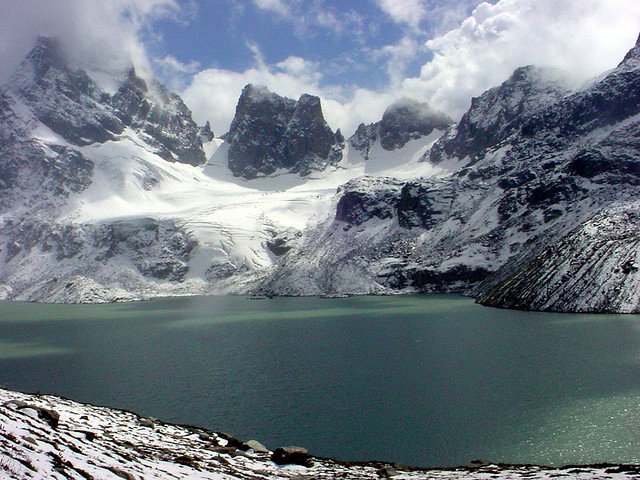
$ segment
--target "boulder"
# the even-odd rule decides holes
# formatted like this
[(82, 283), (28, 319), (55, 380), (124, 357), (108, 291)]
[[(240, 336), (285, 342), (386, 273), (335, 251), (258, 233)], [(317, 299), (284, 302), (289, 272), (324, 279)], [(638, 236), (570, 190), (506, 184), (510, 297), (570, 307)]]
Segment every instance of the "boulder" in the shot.
[(273, 462), (279, 465), (285, 465), (292, 464), (306, 466), (310, 466), (310, 459), (308, 450), (302, 447), (293, 446), (278, 447), (273, 453), (271, 458)]
[(269, 451), (266, 447), (259, 442), (255, 440), (249, 440), (243, 444), (243, 448), (247, 450), (251, 449), (252, 450), (257, 453), (268, 453)]

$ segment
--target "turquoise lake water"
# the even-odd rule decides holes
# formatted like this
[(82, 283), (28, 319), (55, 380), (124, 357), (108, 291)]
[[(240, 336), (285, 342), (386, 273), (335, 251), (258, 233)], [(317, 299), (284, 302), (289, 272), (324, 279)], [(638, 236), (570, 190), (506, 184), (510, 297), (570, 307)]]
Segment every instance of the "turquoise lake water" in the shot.
[(0, 385), (24, 391), (54, 393), (80, 401), (123, 408), (168, 421), (192, 424), (230, 433), (242, 439), (256, 438), (272, 449), (282, 445), (303, 445), (314, 454), (350, 460), (378, 459), (423, 466), (458, 465), (479, 458), (508, 462), (554, 464), (609, 462), (640, 462), (640, 315), (585, 315), (520, 312), (480, 307), (467, 298), (449, 295), (417, 295), (396, 297), (306, 298), (187, 297), (126, 304), (94, 305), (52, 305), (0, 302)]

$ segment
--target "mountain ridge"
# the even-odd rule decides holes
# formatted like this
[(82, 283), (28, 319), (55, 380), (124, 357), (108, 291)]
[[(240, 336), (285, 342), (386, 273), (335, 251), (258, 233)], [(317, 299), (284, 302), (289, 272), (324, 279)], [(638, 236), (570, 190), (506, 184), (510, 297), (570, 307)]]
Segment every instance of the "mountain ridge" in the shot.
[[(54, 40), (41, 39), (9, 84), (0, 88), (0, 281), (7, 298), (59, 302), (132, 300), (162, 295), (218, 293), (244, 293), (312, 295), (373, 293), (452, 292), (477, 295), (483, 303), (524, 309), (531, 298), (531, 308), (583, 311), (640, 311), (634, 294), (638, 281), (630, 259), (634, 242), (608, 256), (611, 271), (627, 272), (601, 281), (598, 304), (575, 296), (589, 279), (576, 270), (565, 281), (562, 297), (549, 303), (540, 292), (549, 286), (523, 273), (519, 282), (506, 281), (518, 272), (532, 272), (554, 256), (544, 252), (553, 247), (578, 256), (580, 242), (600, 242), (579, 233), (600, 215), (631, 219), (615, 212), (631, 207), (640, 187), (640, 47), (637, 43), (614, 70), (584, 89), (571, 92), (556, 72), (529, 66), (516, 69), (509, 79), (478, 97), (458, 124), (420, 103), (406, 100), (390, 106), (380, 122), (362, 127), (347, 141), (325, 123), (319, 98), (307, 94), (294, 101), (252, 85), (245, 86), (229, 133), (220, 141), (206, 126), (198, 128), (181, 99), (154, 80), (144, 81), (132, 68), (124, 73), (116, 90), (107, 93), (82, 70), (71, 70)], [(608, 291), (626, 291), (627, 303)], [(214, 154), (205, 162), (203, 141)]]

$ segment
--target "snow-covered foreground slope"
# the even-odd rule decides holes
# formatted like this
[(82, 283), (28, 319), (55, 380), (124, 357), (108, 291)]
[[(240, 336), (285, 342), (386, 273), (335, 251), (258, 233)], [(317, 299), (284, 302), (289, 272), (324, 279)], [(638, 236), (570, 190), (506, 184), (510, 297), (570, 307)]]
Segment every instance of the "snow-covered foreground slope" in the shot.
[(212, 432), (201, 428), (168, 424), (156, 419), (142, 417), (130, 412), (88, 405), (49, 395), (31, 395), (0, 389), (0, 478), (14, 480), (93, 479), (97, 480), (138, 479), (294, 479), (366, 479), (371, 478), (420, 479), (550, 479), (558, 477), (572, 479), (618, 479), (639, 478), (639, 466), (611, 466), (547, 468), (532, 466), (493, 465), (487, 462), (478, 462), (473, 466), (448, 469), (419, 469), (379, 462), (346, 463), (324, 458), (301, 455), (296, 459), (280, 458), (273, 462), (274, 454), (254, 441), (242, 442), (226, 434)]

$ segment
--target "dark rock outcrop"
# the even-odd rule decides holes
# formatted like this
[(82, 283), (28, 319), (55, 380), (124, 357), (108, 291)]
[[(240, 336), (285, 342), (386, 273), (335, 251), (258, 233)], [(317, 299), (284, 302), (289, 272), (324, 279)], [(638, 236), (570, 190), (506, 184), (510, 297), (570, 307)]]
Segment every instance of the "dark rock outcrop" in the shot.
[(9, 92), (18, 96), (32, 111), (35, 118), (72, 144), (80, 146), (114, 140), (128, 127), (132, 128), (165, 159), (195, 165), (203, 164), (206, 160), (198, 133), (198, 127), (192, 119), (190, 111), (179, 97), (154, 79), (151, 87), (131, 68), (115, 93), (111, 95), (103, 91), (83, 70), (71, 68), (58, 41), (48, 37), (39, 37), (36, 45), (14, 75), (6, 87)]
[(379, 137), (382, 149), (389, 151), (401, 148), (408, 142), (429, 135), (435, 130), (444, 131), (453, 123), (451, 119), (443, 113), (431, 108), (427, 103), (423, 103), (407, 98), (402, 98), (391, 105), (386, 109), (380, 121), (369, 125), (360, 124), (353, 136), (348, 139), (351, 147), (363, 153), (364, 159), (368, 159), (371, 148)]
[(200, 139), (202, 143), (204, 143), (212, 141), (215, 137), (213, 132), (211, 129), (210, 123), (208, 120), (204, 125), (199, 127), (198, 134)]
[(338, 191), (341, 195), (336, 208), (335, 221), (344, 222), (349, 226), (357, 226), (373, 218), (386, 219), (394, 217), (397, 200), (397, 195), (403, 183), (387, 177), (362, 177), (351, 181), (340, 187)]
[(436, 142), (428, 154), (429, 161), (437, 163), (448, 157), (464, 158), (469, 157), (473, 160), (489, 147), (494, 147), (513, 134), (519, 131), (520, 127), (534, 114), (561, 99), (569, 90), (568, 85), (561, 78), (559, 72), (532, 66), (517, 68), (510, 77), (499, 86), (486, 91), (479, 97), (472, 99), (470, 110), (465, 113), (456, 127)]
[(228, 156), (228, 165), (234, 175), (250, 179), (274, 173), (277, 169), (284, 169), (302, 175), (308, 175), (311, 171), (323, 169), (340, 161), (344, 144), (344, 139), (339, 131), (334, 133), (327, 124), (323, 116), (319, 97), (303, 94), (298, 101), (272, 93), (265, 87), (247, 85), (242, 92), (230, 130), (225, 138), (229, 145)]
[(273, 453), (271, 458), (273, 462), (279, 465), (287, 465), (292, 464), (304, 466), (310, 466), (311, 462), (308, 450), (302, 447), (294, 446), (278, 447)]

